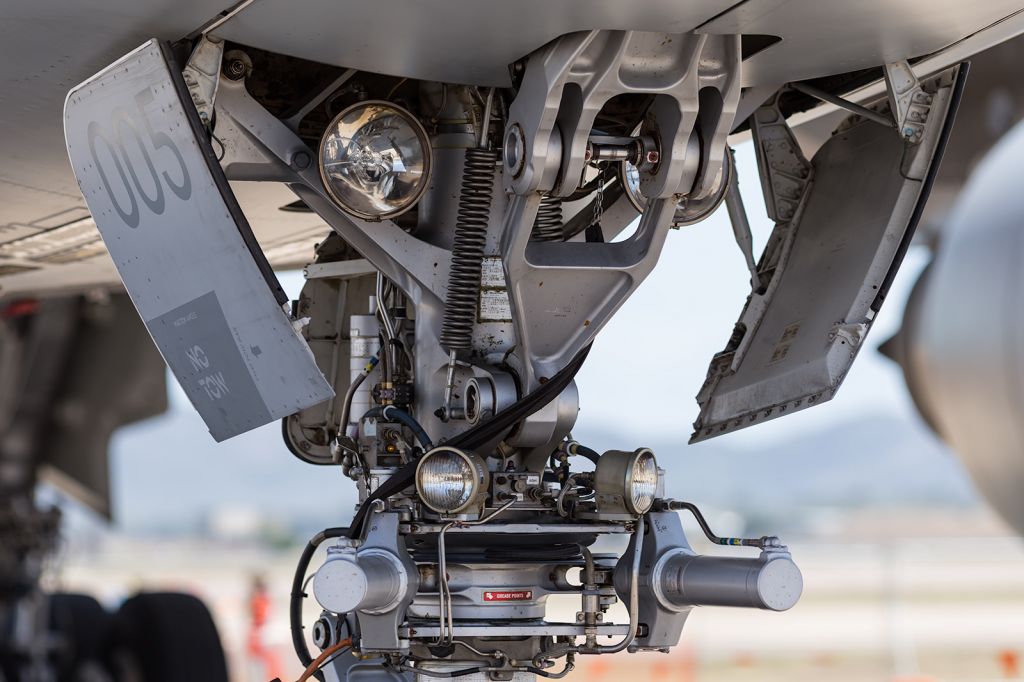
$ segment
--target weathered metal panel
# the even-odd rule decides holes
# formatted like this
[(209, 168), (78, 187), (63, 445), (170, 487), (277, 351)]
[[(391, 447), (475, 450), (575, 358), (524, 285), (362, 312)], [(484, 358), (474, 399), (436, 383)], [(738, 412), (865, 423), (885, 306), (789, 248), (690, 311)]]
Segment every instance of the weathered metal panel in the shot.
[(70, 92), (65, 107), (65, 133), (72, 164), (88, 206), (128, 292), (168, 365), (218, 442), (327, 399), (334, 394), (281, 305), (285, 299), (257, 245), (209, 145), (178, 70), (165, 47), (153, 39)]

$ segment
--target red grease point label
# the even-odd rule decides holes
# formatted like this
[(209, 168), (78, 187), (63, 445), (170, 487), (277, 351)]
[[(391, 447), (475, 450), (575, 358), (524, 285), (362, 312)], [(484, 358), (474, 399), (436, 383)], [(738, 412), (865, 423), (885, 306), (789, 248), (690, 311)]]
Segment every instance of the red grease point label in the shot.
[(528, 601), (533, 599), (533, 594), (532, 590), (522, 590), (518, 591), (484, 591), (483, 596), (485, 602), (498, 602), (521, 601)]

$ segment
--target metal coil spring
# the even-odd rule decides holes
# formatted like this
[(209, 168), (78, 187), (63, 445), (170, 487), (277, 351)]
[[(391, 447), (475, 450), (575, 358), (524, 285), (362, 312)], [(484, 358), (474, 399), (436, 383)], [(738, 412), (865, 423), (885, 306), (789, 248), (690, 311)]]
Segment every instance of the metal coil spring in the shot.
[(489, 219), (495, 169), (499, 156), (497, 151), (475, 148), (466, 150), (465, 161), (453, 247), (444, 315), (440, 341), (447, 351), (468, 350), (471, 346), (472, 331), (476, 316), (483, 258)]
[(541, 202), (531, 233), (531, 241), (564, 241), (562, 205), (562, 198), (553, 196), (544, 196)]

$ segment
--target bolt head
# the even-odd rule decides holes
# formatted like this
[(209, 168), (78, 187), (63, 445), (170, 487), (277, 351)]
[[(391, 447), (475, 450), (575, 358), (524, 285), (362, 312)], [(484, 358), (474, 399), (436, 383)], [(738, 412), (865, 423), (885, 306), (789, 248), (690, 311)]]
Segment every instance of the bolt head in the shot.
[(294, 169), (299, 170), (306, 170), (310, 165), (312, 160), (310, 154), (304, 151), (298, 151), (293, 155), (291, 164)]

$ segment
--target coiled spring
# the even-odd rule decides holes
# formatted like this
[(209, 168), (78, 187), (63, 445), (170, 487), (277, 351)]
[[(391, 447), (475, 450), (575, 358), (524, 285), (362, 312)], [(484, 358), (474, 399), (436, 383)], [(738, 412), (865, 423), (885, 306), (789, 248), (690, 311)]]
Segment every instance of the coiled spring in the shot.
[(466, 149), (464, 170), (458, 209), (445, 309), (440, 340), (443, 347), (450, 352), (469, 349), (471, 345), (472, 331), (476, 316), (483, 258), (490, 213), (493, 183), (498, 155), (498, 151), (479, 148)]
[(564, 241), (562, 205), (562, 198), (553, 196), (544, 196), (541, 202), (531, 233), (531, 240), (536, 241)]

